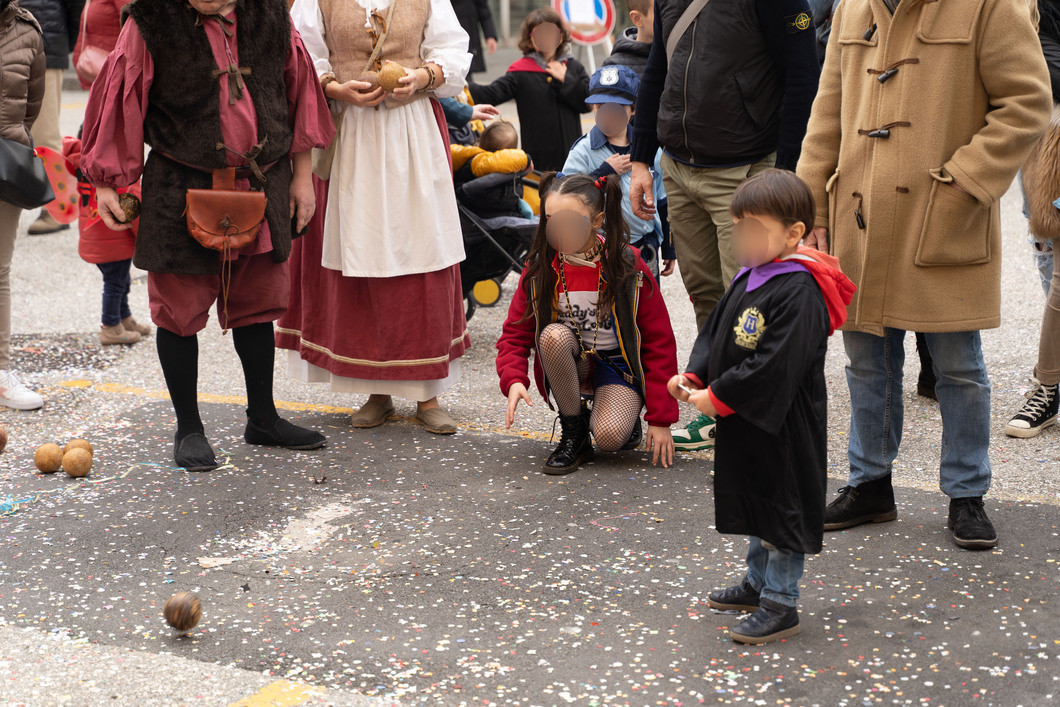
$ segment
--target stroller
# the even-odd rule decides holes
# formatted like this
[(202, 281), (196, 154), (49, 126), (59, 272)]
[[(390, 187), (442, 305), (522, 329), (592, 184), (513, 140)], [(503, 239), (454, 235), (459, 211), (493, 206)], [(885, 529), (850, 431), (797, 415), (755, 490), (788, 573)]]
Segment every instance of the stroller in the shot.
[(519, 209), (522, 187), (522, 179), (527, 172), (488, 174), (457, 185), (456, 192), (466, 256), (460, 266), (463, 295), (466, 305), (466, 318), (470, 320), (478, 306), (494, 306), (503, 296), (503, 281), (511, 270), (521, 271), (538, 224), (537, 220), (521, 217)]

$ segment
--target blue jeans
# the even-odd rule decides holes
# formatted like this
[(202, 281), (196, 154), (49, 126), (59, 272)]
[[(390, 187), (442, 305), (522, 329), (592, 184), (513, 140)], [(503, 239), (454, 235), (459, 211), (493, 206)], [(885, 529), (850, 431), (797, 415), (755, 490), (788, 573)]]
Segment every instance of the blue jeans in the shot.
[[(946, 333), (925, 333), (926, 341), (933, 360), (937, 382), (936, 387), (943, 423), (940, 482), (941, 490), (951, 498), (984, 496), (990, 487), (991, 469), (988, 453), (990, 429), (990, 385), (983, 358), (979, 331)], [(846, 371), (852, 409), (848, 457), (850, 466), (849, 485), (854, 486), (889, 475), (900, 446), (904, 416), (902, 397), (905, 330), (887, 328), (883, 337), (862, 333), (844, 331), (843, 340), (849, 362)]]
[(805, 555), (800, 552), (778, 548), (754, 536), (749, 536), (750, 544), (747, 556), (748, 571), (746, 578), (749, 584), (764, 598), (783, 605), (792, 607), (796, 606), (799, 598), (799, 583), (804, 571)]
[(128, 295), (131, 288), (130, 259), (96, 264), (103, 276), (102, 313), (102, 325), (107, 326), (115, 326), (132, 314), (128, 304)]

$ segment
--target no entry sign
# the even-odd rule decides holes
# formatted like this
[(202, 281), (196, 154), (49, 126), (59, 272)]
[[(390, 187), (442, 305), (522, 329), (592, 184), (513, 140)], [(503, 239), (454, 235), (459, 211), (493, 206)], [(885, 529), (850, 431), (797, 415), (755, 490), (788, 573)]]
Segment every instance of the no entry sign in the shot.
[(585, 45), (594, 45), (606, 41), (615, 28), (616, 12), (613, 0), (553, 0), (554, 9), (563, 17), (570, 27), (573, 41)]

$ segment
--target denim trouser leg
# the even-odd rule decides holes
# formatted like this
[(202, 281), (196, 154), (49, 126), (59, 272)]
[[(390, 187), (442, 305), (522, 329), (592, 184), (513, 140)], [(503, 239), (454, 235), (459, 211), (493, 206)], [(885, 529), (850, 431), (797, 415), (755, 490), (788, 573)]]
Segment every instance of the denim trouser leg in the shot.
[(943, 423), (940, 483), (941, 490), (951, 498), (983, 496), (989, 489), (991, 481), (991, 469), (989, 455), (991, 387), (982, 353), (981, 339), (978, 331), (926, 334), (927, 342), (933, 358), (938, 382), (936, 387)]
[(759, 591), (762, 598), (787, 606), (796, 607), (799, 597), (799, 583), (804, 571), (805, 555), (799, 552), (778, 548), (754, 536), (749, 536), (750, 543), (747, 556), (747, 580), (755, 590)]
[(848, 360), (846, 371), (851, 403), (851, 417), (848, 456), (850, 468), (849, 485), (854, 486), (888, 476), (899, 449), (904, 419), (902, 396), (902, 380), (905, 355), (904, 346), (905, 331), (887, 328), (883, 337), (857, 332), (843, 332), (843, 340)]
[(130, 271), (131, 259), (96, 264), (103, 276), (102, 313), (102, 322), (104, 326), (113, 326), (118, 324), (124, 319), (131, 315), (128, 303), (128, 295), (131, 289), (131, 276)]

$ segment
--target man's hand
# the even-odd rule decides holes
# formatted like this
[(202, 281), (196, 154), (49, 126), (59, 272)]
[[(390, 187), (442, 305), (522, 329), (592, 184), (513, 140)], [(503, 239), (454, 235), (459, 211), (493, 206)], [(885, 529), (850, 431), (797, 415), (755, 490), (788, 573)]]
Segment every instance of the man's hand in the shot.
[(125, 214), (120, 205), (118, 194), (115, 189), (107, 187), (96, 187), (97, 206), (99, 214), (108, 228), (117, 231), (131, 229), (132, 223), (125, 223)]
[(667, 259), (663, 261), (664, 268), (660, 272), (660, 276), (663, 277), (669, 276), (673, 274), (675, 270), (676, 262), (678, 262), (674, 259)]
[(669, 427), (649, 426), (646, 441), (648, 450), (652, 452), (652, 465), (655, 466), (661, 461), (662, 467), (667, 468), (673, 465), (675, 447)]
[(487, 38), (486, 41), (488, 52), (491, 55), (496, 52), (498, 47), (498, 43), (496, 38)]
[(815, 227), (803, 238), (803, 244), (808, 247), (824, 252), (828, 252), (828, 229), (823, 227)]
[(640, 162), (631, 162), (631, 178), (630, 195), (631, 205), (634, 215), (645, 221), (653, 220), (656, 212), (656, 208), (653, 197), (653, 179), (648, 164)]
[(605, 162), (619, 175), (623, 175), (630, 171), (631, 167), (630, 158), (628, 154), (621, 154), (615, 153), (606, 159)]

